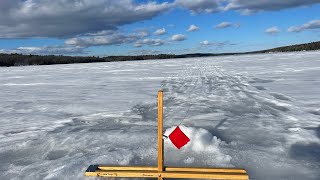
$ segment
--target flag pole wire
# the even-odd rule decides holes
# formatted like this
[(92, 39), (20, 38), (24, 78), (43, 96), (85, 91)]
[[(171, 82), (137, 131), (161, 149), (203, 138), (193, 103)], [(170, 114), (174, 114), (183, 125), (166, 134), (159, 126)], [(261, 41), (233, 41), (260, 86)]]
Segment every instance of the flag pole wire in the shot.
[(186, 102), (190, 102), (190, 103), (184, 116), (180, 122), (178, 126), (180, 126), (184, 121), (187, 117), (190, 111), (192, 102), (191, 98), (192, 94), (196, 88), (196, 85), (197, 81), (194, 85), (194, 86), (191, 92), (190, 92)]
[[(192, 92), (194, 92), (196, 88), (196, 83), (197, 85), (198, 81), (197, 79), (192, 90), (187, 99), (187, 102), (190, 102), (190, 105), (189, 105), (187, 110), (184, 116), (178, 125), (179, 126), (182, 124), (189, 114), (191, 108), (192, 102), (191, 98), (192, 94)], [(202, 76), (202, 74), (200, 70), (198, 70), (200, 75), (200, 79)]]
[[(195, 80), (195, 83), (192, 85), (194, 86), (191, 90), (186, 100), (186, 102), (191, 102), (188, 104), (190, 104), (187, 108), (187, 109), (183, 117), (179, 123), (178, 124), (177, 126), (176, 124), (177, 127), (181, 125), (182, 125), (182, 124), (185, 120), (189, 114), (191, 107), (192, 102), (191, 98), (192, 94), (196, 88), (196, 84), (198, 84), (198, 80)], [(200, 75), (200, 79), (202, 77), (202, 73), (200, 69), (198, 69), (198, 74)], [(164, 135), (163, 134), (164, 139), (168, 139), (168, 136)], [(160, 87), (162, 90), (164, 86), (164, 84), (161, 84)], [(196, 73), (192, 72), (191, 77)]]

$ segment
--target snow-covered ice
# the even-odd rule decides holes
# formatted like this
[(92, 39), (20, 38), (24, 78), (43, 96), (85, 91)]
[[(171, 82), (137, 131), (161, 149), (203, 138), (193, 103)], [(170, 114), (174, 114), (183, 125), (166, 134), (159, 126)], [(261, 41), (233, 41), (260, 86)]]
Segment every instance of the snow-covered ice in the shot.
[(316, 180), (320, 178), (320, 51), (315, 52), (283, 53), (199, 58), (164, 60), (39, 66), (0, 68), (0, 179), (95, 179), (84, 177), (84, 172), (90, 164), (135, 165), (157, 165), (157, 90), (164, 89), (164, 128), (167, 135), (183, 120), (181, 128), (191, 140), (186, 146), (178, 151), (169, 140), (165, 140), (165, 166), (241, 167), (247, 169), (251, 179), (265, 179)]

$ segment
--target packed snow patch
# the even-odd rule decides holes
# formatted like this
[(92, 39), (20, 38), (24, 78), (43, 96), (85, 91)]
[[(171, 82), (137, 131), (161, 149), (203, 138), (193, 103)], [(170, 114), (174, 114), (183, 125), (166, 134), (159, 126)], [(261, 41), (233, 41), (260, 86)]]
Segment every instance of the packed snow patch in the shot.
[[(180, 154), (182, 158), (184, 156), (187, 158), (183, 160), (186, 164), (190, 164), (190, 161), (194, 162), (194, 158), (200, 160), (198, 156), (200, 156), (204, 153), (209, 157), (205, 159), (200, 158), (206, 162), (206, 163), (202, 165), (217, 165), (231, 166), (230, 162), (232, 157), (226, 154), (221, 151), (221, 147), (227, 144), (222, 141), (215, 136), (212, 135), (208, 130), (201, 128), (188, 127), (180, 125), (181, 130), (190, 138), (190, 142), (181, 149), (181, 151), (176, 148), (170, 141), (168, 138), (165, 142), (166, 151), (169, 151), (169, 156), (172, 154)], [(167, 129), (166, 128), (165, 135), (169, 135), (176, 128), (175, 126)]]

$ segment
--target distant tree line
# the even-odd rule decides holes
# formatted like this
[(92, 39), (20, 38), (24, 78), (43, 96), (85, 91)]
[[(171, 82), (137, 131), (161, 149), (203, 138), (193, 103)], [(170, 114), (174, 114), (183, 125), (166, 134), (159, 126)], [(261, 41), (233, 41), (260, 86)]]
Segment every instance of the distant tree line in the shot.
[(61, 56), (57, 56), (51, 55), (45, 56), (35, 55), (9, 54), (0, 54), (0, 66), (14, 66), (35, 65), (45, 65), (60, 64), (81, 63), (101, 62), (105, 62), (102, 58), (96, 57), (81, 57)]
[(303, 44), (293, 45), (281, 47), (266, 50), (260, 51), (256, 51), (261, 53), (272, 52), (285, 52), (300, 51), (304, 51), (319, 50), (320, 48), (320, 41), (318, 41), (316, 42), (307, 43)]
[(45, 56), (35, 55), (29, 54), (31, 55), (25, 55), (19, 54), (13, 53), (15, 54), (0, 54), (0, 66), (15, 66), (38, 65), (45, 65), (60, 64), (83, 63), (105, 62), (124, 61), (142, 60), (155, 59), (167, 59), (176, 58), (176, 55), (166, 54), (152, 55), (130, 56), (115, 56), (101, 57), (89, 56), (85, 57), (69, 56), (61, 56), (49, 55)]
[(259, 53), (280, 52), (300, 51), (319, 50), (320, 48), (320, 41), (310, 43), (294, 45), (275, 48), (266, 50), (250, 52), (236, 53), (220, 53), (216, 54), (212, 53), (204, 53), (184, 54), (180, 55), (168, 54), (148, 55), (130, 56), (115, 56), (101, 57), (89, 56), (85, 57), (71, 56), (64, 56), (46, 55), (48, 56), (35, 55), (29, 54), (31, 55), (13, 54), (0, 54), (0, 66), (14, 66), (37, 65), (46, 65), (59, 64), (82, 63), (104, 62), (125, 61), (141, 60), (162, 59), (185, 58), (200, 57), (219, 56), (228, 55), (251, 54)]

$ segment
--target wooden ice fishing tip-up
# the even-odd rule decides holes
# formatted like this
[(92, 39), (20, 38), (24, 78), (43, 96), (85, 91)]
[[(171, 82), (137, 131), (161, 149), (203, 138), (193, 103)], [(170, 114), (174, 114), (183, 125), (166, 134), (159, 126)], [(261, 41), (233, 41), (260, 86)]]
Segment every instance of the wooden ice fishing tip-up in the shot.
[(158, 178), (158, 180), (163, 180), (163, 178), (179, 178), (196, 179), (235, 180), (248, 180), (248, 175), (245, 169), (227, 168), (207, 168), (175, 167), (164, 167), (164, 160), (163, 153), (164, 155), (163, 146), (163, 91), (159, 91), (158, 94), (158, 167), (148, 166), (118, 166), (96, 165), (90, 165), (85, 174), (87, 176), (109, 177), (124, 178)]

